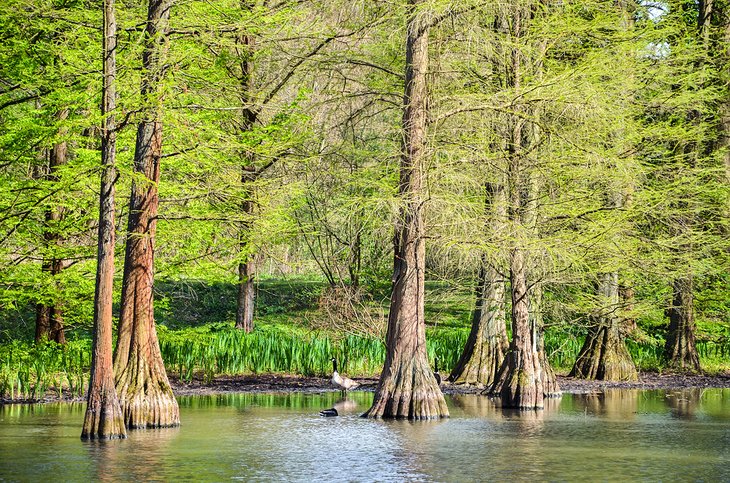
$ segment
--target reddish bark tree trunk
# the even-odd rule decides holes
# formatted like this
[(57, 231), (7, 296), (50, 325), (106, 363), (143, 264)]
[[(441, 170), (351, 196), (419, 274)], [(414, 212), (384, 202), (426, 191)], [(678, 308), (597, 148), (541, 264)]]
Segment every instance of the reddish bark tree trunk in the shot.
[(104, 0), (104, 11), (103, 70), (104, 74), (102, 100), (102, 162), (103, 168), (101, 180), (96, 282), (94, 304), (94, 333), (91, 372), (85, 417), (81, 437), (83, 439), (101, 439), (126, 438), (126, 432), (121, 407), (116, 393), (112, 363), (112, 337), (113, 323), (112, 316), (115, 232), (115, 185), (117, 174), (115, 165), (116, 127), (114, 115), (115, 104), (116, 52), (116, 25), (114, 0)]
[(159, 166), (162, 147), (162, 127), (158, 91), (164, 68), (164, 41), (172, 0), (150, 0), (143, 65), (142, 95), (154, 108), (149, 109), (144, 120), (138, 126), (134, 160), (135, 179), (132, 187), (123, 280), (119, 334), (115, 356), (115, 381), (124, 415), (125, 424), (130, 428), (179, 426), (179, 408), (166, 374), (155, 329), (153, 303), (154, 259), (154, 245), (158, 207)]
[[(63, 207), (58, 206), (47, 210), (45, 214), (45, 229), (43, 234), (45, 247), (50, 254), (46, 255), (42, 265), (42, 271), (49, 273), (55, 284), (56, 277), (63, 271), (64, 261), (56, 256), (54, 252), (62, 241), (59, 225), (63, 220), (65, 215)], [(35, 341), (39, 342), (44, 339), (51, 340), (61, 344), (66, 343), (63, 321), (63, 311), (60, 301), (56, 301), (52, 306), (40, 302), (36, 307), (36, 322)], [(59, 182), (58, 169), (67, 162), (68, 152), (66, 140), (54, 145), (49, 154), (47, 175), (44, 177), (51, 182)], [(63, 122), (68, 116), (68, 110), (64, 109), (58, 113), (57, 119)]]
[(620, 300), (620, 295), (617, 272), (601, 274), (598, 286), (599, 296), (604, 305), (601, 309), (602, 313), (594, 318), (594, 325), (590, 330), (569, 376), (578, 378), (617, 381), (634, 381), (638, 379), (638, 374), (624, 341), (624, 321), (615, 313), (619, 310)]
[(386, 339), (386, 361), (377, 386), (372, 406), (363, 416), (370, 417), (421, 419), (448, 417), (448, 410), (442, 393), (429, 365), (426, 349), (424, 310), (424, 285), (425, 251), (423, 217), (423, 187), (425, 174), (425, 135), (427, 111), (427, 97), (426, 74), (428, 66), (428, 26), (424, 21), (422, 13), (416, 11), (424, 0), (409, 0), (410, 16), (408, 24), (403, 125), (404, 133), (404, 150), (401, 160), (399, 195), (403, 203), (396, 223), (394, 245), (394, 276)]
[(695, 340), (695, 325), (693, 303), (693, 280), (691, 275), (673, 280), (673, 306), (668, 310), (670, 320), (664, 352), (664, 356), (669, 366), (676, 370), (692, 372), (701, 372)]

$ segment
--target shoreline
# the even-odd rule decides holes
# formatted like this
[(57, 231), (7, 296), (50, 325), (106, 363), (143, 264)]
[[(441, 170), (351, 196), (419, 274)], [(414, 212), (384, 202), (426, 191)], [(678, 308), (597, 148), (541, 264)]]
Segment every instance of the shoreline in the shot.
[[(257, 374), (236, 376), (219, 376), (209, 383), (201, 379), (195, 379), (190, 382), (183, 382), (174, 376), (170, 376), (170, 382), (176, 396), (187, 396), (241, 393), (288, 393), (293, 392), (316, 393), (338, 391), (326, 377), (313, 377), (278, 374)], [(557, 376), (559, 385), (563, 393), (570, 394), (600, 393), (610, 389), (676, 390), (694, 388), (730, 388), (730, 374), (712, 375), (661, 374), (647, 372), (639, 374), (639, 380), (631, 382), (623, 381), (601, 381), (577, 379), (564, 376)], [(0, 405), (13, 404), (31, 404), (57, 402), (85, 402), (85, 398), (73, 397), (65, 394), (60, 398), (57, 392), (48, 392), (42, 399), (0, 399)], [(483, 388), (445, 383), (440, 386), (444, 394), (480, 394)], [(377, 378), (354, 378), (362, 386), (357, 390), (370, 392), (374, 391), (377, 384)]]

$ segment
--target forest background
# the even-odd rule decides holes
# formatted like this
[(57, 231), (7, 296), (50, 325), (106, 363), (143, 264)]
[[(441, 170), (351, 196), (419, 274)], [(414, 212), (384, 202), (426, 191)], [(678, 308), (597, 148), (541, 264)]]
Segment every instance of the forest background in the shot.
[[(510, 261), (517, 246), (525, 256), (530, 318), (554, 367), (587, 377), (607, 378), (605, 357), (624, 358), (616, 378), (631, 378), (639, 370), (725, 371), (730, 350), (729, 192), (730, 148), (730, 6), (725, 2), (672, 1), (659, 4), (595, 1), (493, 3), (425, 1), (418, 8), (431, 19), (424, 195), (427, 288), (425, 298), (430, 360), (437, 356), (448, 372), (457, 367), (472, 328), (487, 311), (511, 332)], [(393, 228), (404, 200), (398, 196), (408, 9), (405, 2), (248, 1), (168, 1), (169, 21), (159, 36), (161, 56), (153, 92), (142, 90), (147, 3), (130, 1), (117, 3), (117, 172), (115, 315), (119, 308), (132, 183), (148, 183), (134, 166), (136, 126), (153, 110), (162, 127), (154, 253), (155, 313), (165, 366), (181, 378), (245, 372), (329, 373), (332, 354), (350, 375), (377, 375), (385, 357), (384, 339), (393, 271)], [(98, 222), (101, 135), (102, 7), (93, 2), (3, 0), (0, 29), (0, 392), (41, 396), (49, 386), (83, 393), (90, 359)], [(520, 28), (514, 10), (528, 11), (529, 27)]]

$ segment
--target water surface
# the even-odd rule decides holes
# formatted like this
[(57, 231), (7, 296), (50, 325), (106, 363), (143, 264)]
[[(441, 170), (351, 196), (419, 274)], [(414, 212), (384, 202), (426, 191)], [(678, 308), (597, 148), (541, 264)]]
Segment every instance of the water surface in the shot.
[[(183, 426), (173, 429), (131, 431), (128, 440), (105, 442), (82, 442), (79, 438), (85, 405), (64, 403), (0, 406), (0, 481), (83, 481), (184, 480), (207, 481), (366, 481), (625, 480), (675, 481), (730, 480), (730, 389), (690, 390), (673, 391), (612, 390), (604, 394), (564, 396), (542, 411), (517, 412), (498, 409), (489, 398), (471, 395), (447, 397), (452, 418), (441, 421), (420, 422), (367, 420), (359, 417), (373, 399), (370, 393), (351, 393), (343, 403), (339, 393), (309, 394), (238, 394), (179, 397)], [(318, 411), (330, 407), (339, 402), (341, 417), (321, 418)]]

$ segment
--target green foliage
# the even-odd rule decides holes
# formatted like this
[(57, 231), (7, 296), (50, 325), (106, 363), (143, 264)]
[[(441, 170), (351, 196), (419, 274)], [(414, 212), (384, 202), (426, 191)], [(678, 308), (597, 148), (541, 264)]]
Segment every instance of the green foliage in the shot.
[(46, 342), (35, 345), (31, 345), (17, 341), (0, 345), (0, 398), (41, 400), (50, 389), (61, 397), (64, 390), (69, 397), (83, 397), (87, 388), (91, 355), (90, 340), (80, 340), (67, 343), (64, 347), (52, 342)]
[[(342, 336), (320, 332), (311, 332), (305, 329), (289, 326), (262, 326), (252, 333), (248, 333), (230, 328), (230, 324), (217, 324), (199, 328), (172, 331), (161, 328), (159, 335), (163, 358), (168, 368), (176, 373), (183, 380), (189, 380), (199, 372), (206, 380), (212, 380), (216, 375), (227, 374), (268, 373), (273, 372), (313, 376), (328, 376), (332, 370), (331, 358), (336, 357), (340, 364), (340, 371), (350, 376), (375, 376), (379, 374), (385, 358), (385, 348), (381, 340), (353, 335)], [(427, 348), (430, 358), (437, 356), (448, 365), (455, 364), (466, 341), (466, 331), (435, 331), (429, 334)]]

